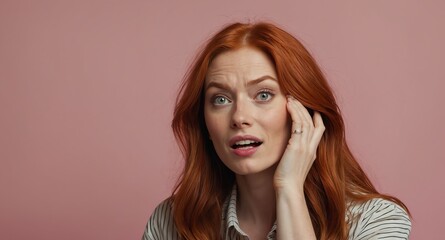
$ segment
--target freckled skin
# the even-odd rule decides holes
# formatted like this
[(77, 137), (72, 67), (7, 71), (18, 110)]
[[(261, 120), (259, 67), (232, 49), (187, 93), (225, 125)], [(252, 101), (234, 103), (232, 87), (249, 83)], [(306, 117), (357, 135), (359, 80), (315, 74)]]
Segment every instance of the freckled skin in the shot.
[[(245, 47), (239, 49), (221, 53), (210, 64), (205, 83), (206, 88), (204, 110), (206, 125), (211, 139), (218, 155), (225, 165), (238, 175), (246, 175), (258, 173), (274, 167), (281, 158), (290, 137), (290, 118), (286, 106), (286, 96), (281, 92), (273, 64), (263, 52), (254, 48)], [(238, 135), (250, 135), (261, 139), (262, 143), (254, 154), (246, 157), (241, 157), (235, 154), (229, 143), (230, 139)], [(264, 76), (270, 76), (259, 82), (252, 81)]]

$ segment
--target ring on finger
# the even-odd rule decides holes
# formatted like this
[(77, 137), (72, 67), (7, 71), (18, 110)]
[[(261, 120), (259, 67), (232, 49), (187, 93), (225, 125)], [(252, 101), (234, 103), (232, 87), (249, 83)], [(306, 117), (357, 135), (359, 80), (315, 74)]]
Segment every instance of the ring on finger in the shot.
[(293, 132), (293, 134), (302, 134), (303, 132), (303, 130), (301, 129), (295, 129)]

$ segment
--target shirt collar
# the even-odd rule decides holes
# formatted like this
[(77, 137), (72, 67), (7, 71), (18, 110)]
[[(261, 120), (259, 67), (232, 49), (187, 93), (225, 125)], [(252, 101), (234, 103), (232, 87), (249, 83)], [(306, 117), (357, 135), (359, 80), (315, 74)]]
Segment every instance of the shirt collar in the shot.
[[(238, 222), (236, 203), (237, 205), (237, 187), (235, 183), (230, 194), (230, 195), (226, 200), (223, 206), (223, 223), (225, 223), (225, 236), (230, 236), (232, 231), (236, 231), (239, 235), (246, 237), (247, 237), (247, 234), (243, 232), (239, 225), (239, 220)], [(275, 222), (267, 237), (269, 238), (267, 239), (275, 239), (276, 231), (276, 226), (277, 228), (276, 222)]]

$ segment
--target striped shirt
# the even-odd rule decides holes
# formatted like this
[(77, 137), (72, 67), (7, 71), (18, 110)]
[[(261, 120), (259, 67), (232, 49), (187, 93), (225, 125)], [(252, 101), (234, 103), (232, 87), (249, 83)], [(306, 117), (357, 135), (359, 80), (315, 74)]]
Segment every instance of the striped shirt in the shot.
[[(349, 239), (359, 240), (388, 239), (408, 239), (411, 228), (411, 222), (406, 212), (398, 205), (390, 201), (378, 198), (375, 198), (361, 204), (352, 204), (348, 206), (348, 212), (346, 215), (346, 221), (350, 224)], [(175, 227), (172, 212), (171, 201), (167, 199), (158, 205), (150, 217), (147, 224), (141, 240), (180, 240)], [(223, 206), (222, 227), (222, 239), (227, 240), (243, 239), (248, 240), (248, 236), (240, 228), (236, 211), (236, 206), (237, 192), (234, 186), (230, 197), (225, 202)], [(276, 240), (276, 222), (268, 234), (266, 239), (271, 240)]]

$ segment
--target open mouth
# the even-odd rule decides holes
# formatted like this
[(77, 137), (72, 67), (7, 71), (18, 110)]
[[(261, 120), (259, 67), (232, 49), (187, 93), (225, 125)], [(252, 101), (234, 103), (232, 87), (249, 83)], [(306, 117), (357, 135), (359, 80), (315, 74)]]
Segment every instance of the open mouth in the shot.
[(236, 143), (231, 146), (232, 149), (249, 148), (257, 147), (261, 145), (263, 143), (261, 142), (250, 140), (242, 140), (235, 142)]

